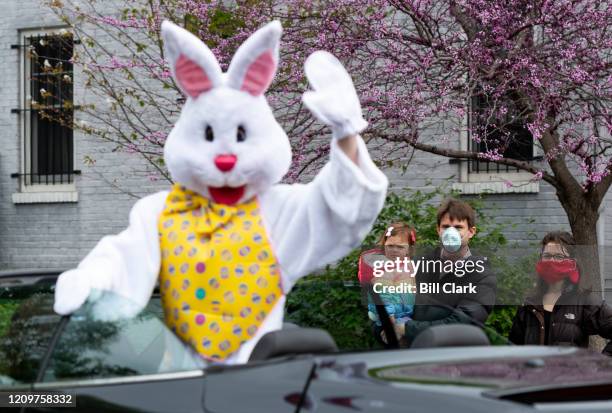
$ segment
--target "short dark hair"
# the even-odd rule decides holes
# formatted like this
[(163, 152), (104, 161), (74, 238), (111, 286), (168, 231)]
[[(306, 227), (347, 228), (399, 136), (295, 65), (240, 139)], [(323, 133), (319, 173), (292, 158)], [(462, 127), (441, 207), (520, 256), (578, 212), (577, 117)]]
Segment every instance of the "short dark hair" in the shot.
[(564, 250), (568, 253), (569, 257), (576, 258), (576, 250), (575, 252), (576, 243), (574, 237), (569, 232), (563, 231), (554, 231), (546, 234), (543, 238), (541, 242), (541, 248), (542, 252), (547, 244), (551, 243), (555, 243), (561, 245)]
[(448, 198), (443, 201), (438, 209), (437, 216), (437, 225), (439, 226), (444, 216), (448, 214), (449, 218), (460, 220), (467, 220), (468, 227), (474, 227), (476, 224), (476, 219), (475, 212), (471, 206), (467, 203), (454, 198)]

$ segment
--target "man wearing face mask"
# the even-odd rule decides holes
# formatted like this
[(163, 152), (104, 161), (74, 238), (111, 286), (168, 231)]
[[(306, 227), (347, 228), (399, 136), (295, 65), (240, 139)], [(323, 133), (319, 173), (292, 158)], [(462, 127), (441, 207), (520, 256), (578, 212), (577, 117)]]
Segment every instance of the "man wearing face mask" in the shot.
[(476, 232), (475, 213), (471, 206), (464, 202), (451, 198), (442, 203), (437, 214), (437, 229), (442, 245), (426, 256), (422, 257), (416, 277), (417, 291), (412, 319), (404, 324), (395, 326), (397, 336), (410, 344), (419, 333), (432, 326), (457, 323), (480, 324), (485, 322), (495, 302), (496, 288), (496, 279), (489, 266), (487, 258), (474, 255), (470, 249), (469, 242)]

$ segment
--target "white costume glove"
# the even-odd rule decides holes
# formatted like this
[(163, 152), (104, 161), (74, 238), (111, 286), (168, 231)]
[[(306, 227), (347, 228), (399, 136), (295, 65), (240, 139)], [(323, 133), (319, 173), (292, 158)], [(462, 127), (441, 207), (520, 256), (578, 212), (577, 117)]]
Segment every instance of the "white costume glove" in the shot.
[(73, 269), (61, 274), (55, 286), (55, 298), (54, 311), (59, 314), (64, 315), (71, 314), (83, 307), (90, 313), (93, 319), (101, 321), (114, 321), (134, 317), (140, 311), (141, 307), (128, 299), (115, 293), (102, 290), (95, 288), (91, 285), (91, 280), (88, 274), (78, 269)]
[(359, 133), (367, 127), (367, 123), (362, 116), (360, 103), (351, 78), (337, 58), (325, 51), (316, 51), (308, 57), (305, 64), (305, 72), (311, 86), (315, 90), (304, 92), (303, 101), (316, 118), (325, 124), (331, 127), (333, 138), (340, 139)]
[[(88, 275), (77, 269), (73, 269), (65, 272), (60, 275), (55, 286), (55, 298), (54, 311), (59, 314), (64, 315), (72, 313), (82, 306), (90, 295), (92, 289)], [(92, 300), (98, 298), (100, 294), (93, 294)]]
[(90, 309), (92, 319), (100, 321), (115, 321), (134, 317), (142, 310), (142, 306), (134, 302), (127, 298), (112, 292), (103, 291), (103, 290), (92, 289), (88, 299), (88, 303), (92, 303)]

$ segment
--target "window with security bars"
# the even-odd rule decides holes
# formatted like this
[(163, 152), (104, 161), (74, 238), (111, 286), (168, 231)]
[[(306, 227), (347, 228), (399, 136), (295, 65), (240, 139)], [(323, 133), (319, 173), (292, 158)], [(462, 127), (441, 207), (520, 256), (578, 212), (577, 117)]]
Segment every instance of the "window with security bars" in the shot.
[(72, 34), (63, 30), (55, 33), (35, 34), (21, 34), (21, 44), (15, 47), (21, 50), (22, 89), (21, 98), (21, 107), (15, 111), (21, 113), (23, 144), (23, 160), (20, 175), (23, 186), (65, 184), (72, 183), (74, 171), (73, 158), (73, 71), (72, 59), (74, 43)]
[[(472, 97), (471, 103), (470, 130), (473, 135), (468, 141), (469, 149), (474, 152), (484, 153), (498, 151), (504, 157), (524, 161), (534, 161), (534, 142), (532, 134), (526, 127), (523, 114), (513, 103), (511, 99), (504, 101), (501, 107), (499, 101), (493, 102), (489, 100), (486, 94), (482, 93)], [(518, 168), (489, 161), (484, 160), (469, 160), (468, 167), (468, 173), (505, 173), (520, 172)]]

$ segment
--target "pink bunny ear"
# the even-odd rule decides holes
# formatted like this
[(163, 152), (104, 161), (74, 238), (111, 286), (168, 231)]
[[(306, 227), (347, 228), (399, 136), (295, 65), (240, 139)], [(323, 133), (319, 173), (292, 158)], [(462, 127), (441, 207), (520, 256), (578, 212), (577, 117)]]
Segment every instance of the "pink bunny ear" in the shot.
[(212, 89), (213, 83), (202, 68), (193, 61), (183, 55), (180, 55), (175, 66), (175, 77), (181, 88), (186, 94), (193, 98), (197, 97), (202, 93)]
[(264, 93), (270, 85), (274, 77), (278, 64), (278, 51), (280, 38), (282, 31), (282, 27), (278, 21), (273, 21), (257, 31), (242, 44), (236, 53), (230, 64), (228, 71), (228, 86), (240, 90), (245, 91), (254, 96), (258, 96)]
[(222, 74), (218, 62), (208, 47), (195, 36), (189, 32), (170, 22), (164, 21), (162, 25), (162, 35), (166, 57), (169, 62), (174, 77), (181, 90), (189, 97), (194, 98), (222, 83)]
[(257, 57), (254, 62), (250, 64), (246, 71), (242, 85), (240, 89), (246, 91), (252, 95), (256, 96), (264, 93), (270, 85), (276, 71), (277, 63), (273, 56), (272, 51), (268, 50)]

